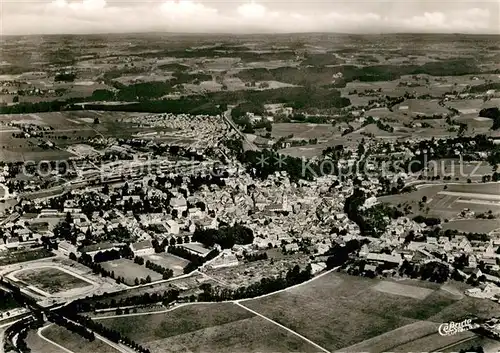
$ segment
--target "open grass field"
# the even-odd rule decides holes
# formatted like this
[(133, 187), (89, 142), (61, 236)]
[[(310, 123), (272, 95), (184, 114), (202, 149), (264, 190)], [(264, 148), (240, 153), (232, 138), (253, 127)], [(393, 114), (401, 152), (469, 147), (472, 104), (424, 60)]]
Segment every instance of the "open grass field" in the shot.
[[(452, 347), (457, 344), (461, 342), (472, 340), (478, 336), (473, 333), (468, 331), (459, 333), (455, 335), (449, 336), (442, 336), (438, 333), (436, 328), (434, 332), (422, 336), (414, 339), (405, 343), (400, 344), (390, 349), (392, 350), (390, 351), (405, 352), (419, 351), (424, 346), (426, 350), (434, 352), (435, 351), (442, 352), (447, 347)], [(458, 350), (453, 350), (453, 352), (458, 352)], [(471, 346), (466, 347), (470, 348)]]
[[(465, 182), (469, 179), (476, 181), (482, 180), (483, 175), (492, 175), (492, 168), (490, 164), (485, 161), (473, 161), (469, 162), (461, 161), (458, 159), (440, 159), (442, 160), (429, 161), (428, 168), (429, 169), (422, 174), (426, 177), (440, 176), (440, 178), (451, 176), (454, 180), (458, 177), (461, 181)], [(473, 186), (477, 186), (482, 189), (486, 189), (491, 188), (488, 183), (484, 186), (472, 185), (466, 185), (466, 189), (472, 189)]]
[(128, 259), (121, 259), (102, 263), (103, 268), (104, 268), (108, 271), (114, 271), (115, 277), (123, 277), (127, 285), (134, 285), (135, 279), (146, 279), (147, 276), (150, 276), (152, 281), (156, 281), (162, 279), (162, 275), (158, 273), (146, 268), (145, 266), (141, 266)]
[(324, 139), (328, 139), (332, 138), (332, 135), (336, 134), (340, 135), (338, 129), (330, 124), (321, 124), (299, 123), (277, 123), (273, 124), (272, 137), (276, 138), (287, 137), (293, 134), (293, 138), (304, 139), (311, 139), (316, 138), (319, 140)]
[(415, 117), (419, 115), (424, 115), (431, 116), (435, 114), (446, 114), (449, 112), (446, 108), (439, 105), (437, 100), (429, 100), (411, 99), (405, 101), (394, 108), (402, 112), (406, 112), (410, 116)]
[(326, 146), (320, 145), (309, 145), (307, 146), (299, 146), (282, 149), (281, 148), (278, 152), (281, 154), (288, 156), (299, 158), (303, 157), (308, 158), (318, 157), (322, 155), (322, 151), (326, 148)]
[[(20, 161), (63, 160), (75, 155), (63, 149), (74, 144), (80, 144), (92, 138), (99, 137), (100, 135), (112, 137), (130, 137), (135, 133), (145, 130), (140, 128), (135, 128), (125, 121), (129, 116), (140, 116), (144, 114), (139, 113), (84, 111), (70, 111), (66, 112), (56, 112), (29, 114), (1, 115), (0, 120), (0, 157), (2, 161)], [(19, 130), (15, 127), (6, 126), (7, 123), (18, 124), (31, 124), (51, 129), (43, 132), (43, 137), (19, 138), (12, 137), (12, 133)], [(49, 140), (59, 148), (44, 149), (38, 145)], [(99, 118), (100, 124), (94, 124), (94, 118)]]
[(63, 327), (52, 325), (42, 330), (42, 335), (48, 339), (58, 344), (75, 353), (87, 353), (91, 352), (106, 353), (117, 353), (118, 351), (104, 342), (98, 339), (92, 342), (90, 342), (79, 335), (70, 331)]
[[(361, 352), (401, 352), (420, 351), (422, 347), (429, 347), (429, 344), (419, 346), (414, 350), (405, 350), (399, 349), (407, 345), (409, 345), (422, 340), (428, 337), (434, 337), (436, 335), (444, 339), (447, 338), (437, 335), (439, 323), (436, 323), (428, 321), (420, 321), (406, 325), (396, 329), (366, 340), (348, 347), (343, 348), (338, 352), (350, 352), (354, 353)], [(459, 340), (456, 336), (450, 336), (454, 343)]]
[[(420, 299), (408, 297), (409, 285), (390, 284), (391, 294), (387, 290), (381, 291), (381, 287), (387, 289), (383, 281), (332, 273), (306, 285), (260, 299), (245, 301), (241, 304), (264, 315), (297, 332), (318, 344), (332, 351), (341, 349), (419, 321), (445, 322), (432, 320), (443, 311), (456, 303), (456, 298), (445, 291), (439, 290), (432, 291), (426, 286), (420, 287), (418, 281), (413, 281), (414, 291), (419, 294)], [(454, 310), (454, 318), (463, 316), (466, 310)], [(392, 345), (400, 344), (401, 335), (394, 335), (395, 340)], [(428, 328), (424, 324), (424, 334)], [(419, 351), (426, 351), (425, 346)]]
[(178, 276), (184, 274), (183, 270), (189, 263), (189, 261), (168, 253), (162, 253), (160, 254), (156, 254), (152, 255), (144, 256), (145, 261), (150, 261), (156, 264), (166, 268), (172, 269), (174, 272), (174, 276)]
[(473, 219), (471, 220), (457, 220), (442, 224), (442, 229), (445, 230), (449, 229), (456, 230), (467, 233), (471, 232), (472, 233), (489, 233), (495, 230), (500, 228), (500, 223), (498, 219), (488, 220), (477, 220)]
[(47, 293), (52, 294), (57, 293), (93, 285), (91, 284), (93, 283), (87, 282), (64, 271), (55, 268), (45, 267), (46, 268), (24, 270), (15, 274), (16, 278)]
[(448, 346), (446, 349), (442, 350), (444, 352), (458, 352), (462, 349), (466, 351), (473, 347), (482, 346), (485, 352), (498, 352), (500, 348), (500, 343), (499, 341), (480, 336), (475, 336), (470, 339), (453, 345)]
[(469, 99), (465, 100), (453, 100), (446, 102), (446, 106), (448, 106), (458, 110), (462, 114), (471, 114), (473, 113), (477, 115), (481, 109), (486, 108), (494, 107), (498, 105), (496, 101), (492, 100), (485, 102), (481, 99)]
[(432, 289), (424, 288), (408, 285), (392, 282), (386, 281), (382, 281), (374, 286), (374, 289), (380, 292), (385, 293), (402, 296), (422, 300), (434, 292)]
[(107, 319), (101, 321), (104, 325), (118, 330), (129, 337), (146, 345), (154, 353), (189, 351), (196, 352), (318, 352), (316, 348), (300, 338), (275, 325), (232, 303), (214, 303), (185, 306), (167, 313)]
[(31, 350), (32, 352), (49, 353), (67, 353), (67, 352), (38, 336), (37, 330), (29, 330), (26, 340), (27, 345)]

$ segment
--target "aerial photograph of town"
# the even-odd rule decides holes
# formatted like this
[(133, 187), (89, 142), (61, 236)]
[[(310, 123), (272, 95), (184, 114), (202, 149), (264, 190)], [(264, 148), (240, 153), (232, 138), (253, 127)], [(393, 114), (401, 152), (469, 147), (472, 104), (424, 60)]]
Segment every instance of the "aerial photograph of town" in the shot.
[(267, 353), (500, 352), (500, 53), (500, 2), (488, 2), (409, 0), (320, 1), (172, 0), (145, 1), (101, 0), (3, 0), (0, 9), (0, 353)]

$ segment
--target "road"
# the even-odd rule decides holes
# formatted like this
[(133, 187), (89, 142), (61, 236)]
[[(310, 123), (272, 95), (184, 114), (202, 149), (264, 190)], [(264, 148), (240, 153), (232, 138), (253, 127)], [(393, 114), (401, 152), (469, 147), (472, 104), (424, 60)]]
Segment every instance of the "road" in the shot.
[(226, 121), (241, 137), (247, 145), (250, 150), (255, 151), (259, 151), (259, 149), (253, 142), (249, 141), (248, 137), (243, 133), (241, 132), (234, 122), (231, 117), (231, 113), (232, 109), (228, 107), (228, 111), (224, 112), (223, 116)]

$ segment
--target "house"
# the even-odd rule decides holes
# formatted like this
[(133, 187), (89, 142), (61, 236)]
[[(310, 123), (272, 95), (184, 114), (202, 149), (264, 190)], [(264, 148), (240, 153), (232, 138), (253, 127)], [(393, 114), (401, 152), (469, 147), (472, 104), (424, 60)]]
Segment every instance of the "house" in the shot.
[(183, 244), (179, 246), (181, 247), (196, 255), (200, 256), (204, 258), (205, 257), (209, 254), (211, 250), (206, 248), (203, 244), (199, 243), (191, 243), (187, 244)]
[(362, 257), (366, 257), (370, 253), (369, 248), (367, 244), (363, 244), (359, 252), (359, 256)]
[(174, 209), (181, 213), (187, 210), (187, 202), (185, 198), (183, 197), (179, 197), (175, 198), (172, 198), (170, 201), (170, 206)]
[(476, 276), (476, 278), (478, 278), (482, 276), (483, 275), (482, 271), (478, 268), (477, 268), (473, 270), (472, 274)]
[(155, 250), (150, 240), (146, 240), (144, 241), (138, 242), (131, 245), (131, 249), (133, 252), (135, 256), (144, 256), (151, 255), (155, 253)]
[(5, 246), (8, 249), (17, 249), (20, 245), (20, 239), (17, 237), (11, 237), (9, 238), (8, 238), (6, 243)]
[(72, 253), (77, 254), (77, 247), (70, 243), (66, 241), (60, 241), (58, 245), (58, 249), (63, 255), (68, 256)]
[(165, 227), (168, 233), (171, 234), (178, 235), (180, 230), (179, 228), (179, 224), (174, 220), (169, 220), (165, 223)]
[(290, 243), (292, 244), (287, 244), (284, 246), (284, 250), (288, 253), (292, 253), (297, 252), (299, 251), (299, 247), (297, 243)]
[(312, 263), (311, 266), (311, 273), (314, 275), (320, 272), (321, 272), (326, 269), (326, 263), (324, 262), (320, 262), (316, 263)]
[(378, 268), (374, 265), (367, 264), (364, 266), (364, 270), (365, 272), (367, 271), (371, 271), (375, 273), (376, 272), (376, 268)]
[(398, 254), (396, 255), (381, 254), (375, 253), (369, 253), (367, 256), (367, 261), (371, 261), (379, 263), (388, 263), (398, 265), (399, 265), (403, 262), (401, 255)]
[(485, 257), (481, 259), (483, 261), (485, 266), (490, 268), (498, 265), (497, 264), (496, 258), (489, 257)]
[(104, 242), (100, 243), (94, 244), (88, 246), (84, 246), (80, 252), (85, 253), (93, 258), (99, 252), (101, 252), (111, 250), (119, 250), (121, 245), (123, 245), (124, 244), (119, 244)]

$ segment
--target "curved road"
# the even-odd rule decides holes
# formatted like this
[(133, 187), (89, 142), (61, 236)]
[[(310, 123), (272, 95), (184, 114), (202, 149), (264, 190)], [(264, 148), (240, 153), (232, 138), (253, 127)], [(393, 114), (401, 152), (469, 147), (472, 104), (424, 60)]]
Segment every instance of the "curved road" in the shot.
[(231, 116), (232, 108), (227, 108), (229, 109), (225, 112), (224, 112), (223, 116), (226, 121), (240, 136), (248, 146), (250, 150), (254, 151), (258, 151), (260, 150), (254, 143), (250, 141), (246, 135), (246, 134), (242, 133), (232, 119)]

